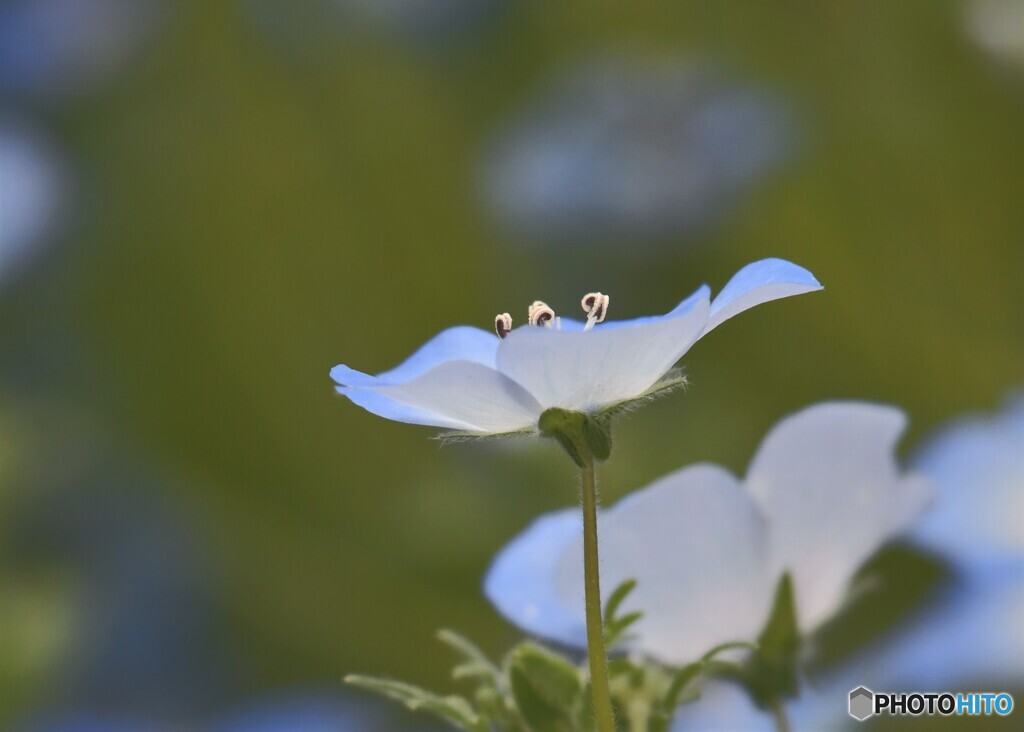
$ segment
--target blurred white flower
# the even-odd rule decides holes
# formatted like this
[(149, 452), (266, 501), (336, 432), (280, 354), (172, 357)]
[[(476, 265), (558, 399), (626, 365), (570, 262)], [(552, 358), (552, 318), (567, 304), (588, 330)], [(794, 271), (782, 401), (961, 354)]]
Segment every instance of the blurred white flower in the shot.
[[(906, 423), (903, 413), (892, 407), (854, 402), (832, 402), (815, 405), (782, 420), (768, 433), (742, 482), (718, 465), (700, 464), (681, 469), (628, 496), (601, 515), (602, 586), (610, 591), (630, 577), (639, 581), (625, 609), (643, 611), (631, 648), (664, 662), (679, 665), (693, 660), (717, 644), (755, 638), (767, 619), (778, 580), (785, 571), (792, 575), (798, 621), (803, 632), (810, 632), (832, 616), (844, 602), (852, 575), (877, 549), (905, 529), (926, 505), (930, 493), (926, 479), (901, 472), (892, 453)], [(574, 509), (540, 518), (498, 555), (485, 580), (485, 594), (507, 618), (532, 634), (579, 647), (584, 639), (580, 525)]]
[(668, 239), (709, 225), (757, 178), (780, 164), (789, 154), (791, 122), (780, 101), (767, 93), (728, 81), (703, 69), (677, 61), (656, 63), (624, 59), (606, 59), (577, 66), (564, 75), (497, 138), (483, 168), (483, 185), (488, 203), (499, 219), (534, 243), (565, 241), (635, 246), (647, 239)]
[(45, 146), (39, 138), (20, 126), (0, 121), (0, 283), (19, 268), (37, 246), (43, 242), (52, 229), (59, 214), (65, 186), (62, 173), (51, 150)]

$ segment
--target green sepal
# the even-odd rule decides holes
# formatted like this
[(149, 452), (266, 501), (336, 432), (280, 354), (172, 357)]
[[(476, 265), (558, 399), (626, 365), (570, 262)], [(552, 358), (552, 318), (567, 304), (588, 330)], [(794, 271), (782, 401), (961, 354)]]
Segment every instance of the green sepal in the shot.
[(796, 696), (798, 689), (798, 653), (800, 645), (800, 636), (791, 576), (787, 573), (781, 577), (777, 587), (769, 619), (758, 638), (758, 648), (739, 678), (756, 704), (763, 708), (771, 708), (782, 700)]
[(609, 458), (612, 450), (611, 421), (610, 415), (588, 415), (583, 424), (583, 437), (589, 447), (593, 457), (599, 461), (604, 461)]
[(589, 457), (602, 461), (609, 458), (612, 447), (612, 441), (610, 427), (611, 415), (593, 415), (556, 408), (549, 408), (542, 413), (538, 422), (538, 427), (542, 434), (556, 438), (560, 444), (579, 467), (585, 467)]
[(476, 713), (468, 701), (463, 697), (454, 695), (442, 696), (407, 683), (372, 677), (357, 675), (349, 675), (344, 678), (346, 683), (381, 695), (401, 703), (410, 710), (429, 712), (459, 729), (469, 732), (490, 732), (490, 725)]

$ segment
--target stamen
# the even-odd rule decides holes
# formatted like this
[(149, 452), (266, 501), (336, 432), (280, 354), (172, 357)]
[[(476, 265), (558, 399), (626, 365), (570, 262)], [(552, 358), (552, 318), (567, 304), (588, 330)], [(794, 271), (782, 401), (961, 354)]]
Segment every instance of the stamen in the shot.
[(596, 292), (588, 294), (581, 299), (581, 306), (588, 317), (586, 325), (584, 327), (584, 331), (590, 330), (595, 325), (602, 322), (605, 318), (607, 313), (610, 297), (599, 292)]
[(528, 321), (530, 325), (535, 326), (552, 327), (555, 316), (554, 310), (541, 301), (535, 301), (528, 309)]
[(497, 334), (500, 339), (504, 339), (512, 329), (512, 319), (509, 313), (501, 313), (495, 317), (495, 329)]

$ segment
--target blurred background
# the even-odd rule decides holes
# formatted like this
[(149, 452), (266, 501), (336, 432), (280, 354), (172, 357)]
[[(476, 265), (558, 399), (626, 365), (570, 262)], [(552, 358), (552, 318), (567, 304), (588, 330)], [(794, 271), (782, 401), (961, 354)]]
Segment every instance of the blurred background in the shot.
[[(898, 403), (909, 413), (908, 458), (942, 425), (966, 412), (994, 412), (1024, 376), (1024, 4), (1015, 0), (910, 0), (903, 2), (542, 2), (538, 0), (2, 0), (0, 15), (0, 729), (85, 729), (47, 720), (122, 720), (126, 730), (188, 725), (254, 731), (249, 720), (291, 719), (279, 729), (427, 729), (427, 723), (342, 690), (346, 672), (388, 675), (446, 691), (451, 659), (433, 637), (439, 627), (454, 627), (497, 655), (518, 638), (480, 594), (480, 580), (493, 554), (534, 516), (575, 501), (574, 472), (556, 446), (541, 442), (440, 445), (430, 430), (376, 419), (334, 394), (327, 370), (339, 361), (372, 373), (394, 366), (434, 333), (458, 322), (488, 328), (502, 310), (521, 320), (535, 298), (569, 313), (588, 290), (611, 294), (614, 319), (666, 311), (705, 281), (716, 290), (747, 261), (778, 255), (810, 268), (827, 288), (822, 294), (775, 303), (739, 317), (685, 357), (692, 388), (621, 421), (601, 487), (608, 502), (689, 461), (715, 461), (741, 473), (767, 428), (786, 413), (825, 397)], [(878, 610), (855, 614), (834, 635), (834, 658), (865, 642), (919, 602), (944, 573), (927, 560), (899, 555), (881, 559), (901, 581)], [(1003, 684), (1024, 691), (1024, 675)]]

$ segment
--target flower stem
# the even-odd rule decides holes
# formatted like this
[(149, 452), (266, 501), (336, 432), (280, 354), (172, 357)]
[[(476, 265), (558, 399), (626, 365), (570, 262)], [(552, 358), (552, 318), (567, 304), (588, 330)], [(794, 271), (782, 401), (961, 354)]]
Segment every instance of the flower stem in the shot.
[(777, 732), (791, 732), (791, 728), (782, 700), (776, 699), (771, 704), (770, 708)]
[(581, 470), (584, 546), (585, 603), (591, 690), (593, 706), (598, 732), (615, 732), (615, 722), (609, 685), (600, 590), (597, 521), (597, 497), (594, 460), (588, 448), (581, 457), (583, 465)]

